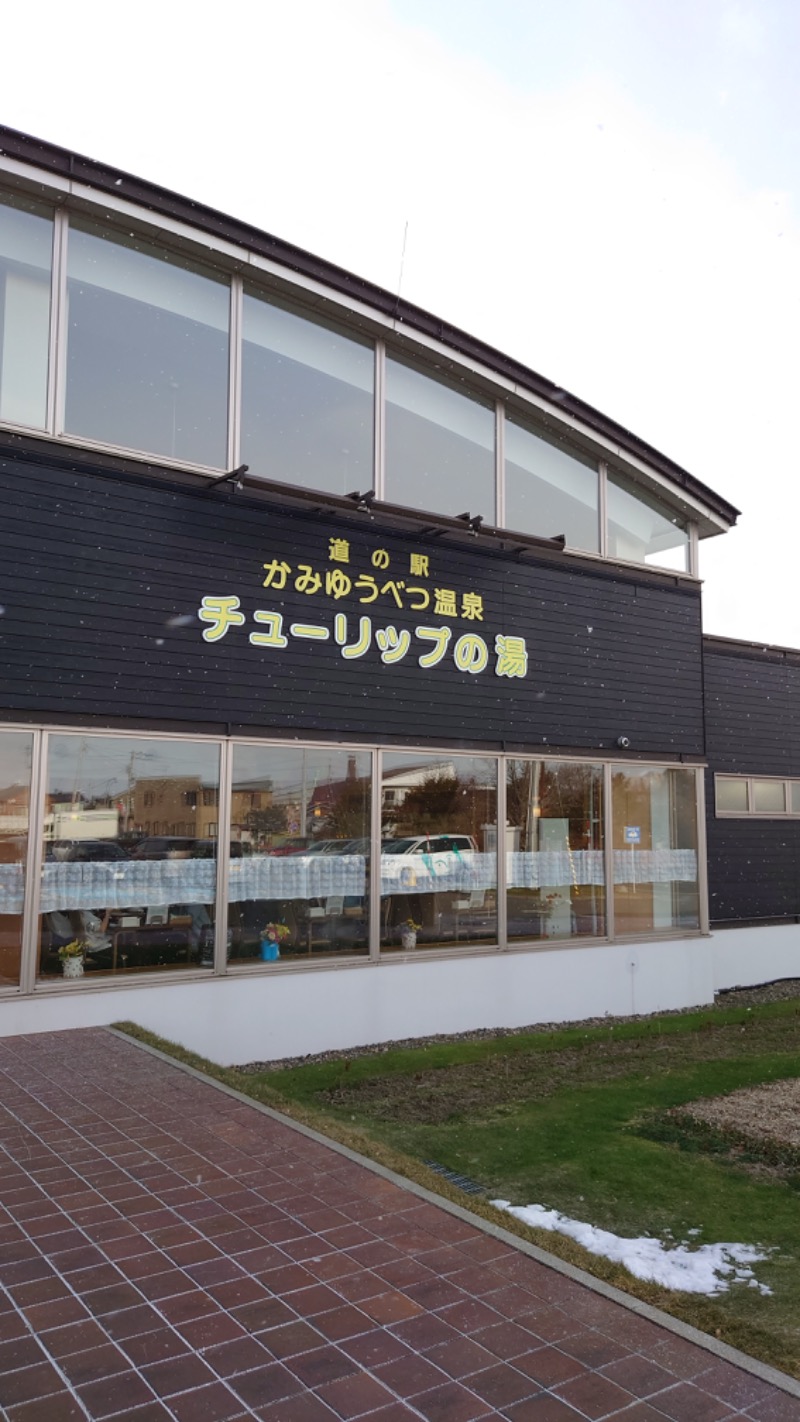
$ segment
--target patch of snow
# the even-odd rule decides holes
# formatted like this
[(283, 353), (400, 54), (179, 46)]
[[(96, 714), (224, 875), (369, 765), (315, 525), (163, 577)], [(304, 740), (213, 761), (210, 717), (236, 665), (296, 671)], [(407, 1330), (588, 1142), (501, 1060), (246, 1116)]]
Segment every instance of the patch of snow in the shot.
[(733, 1283), (744, 1283), (768, 1296), (773, 1290), (755, 1279), (751, 1265), (768, 1257), (766, 1251), (755, 1246), (735, 1243), (704, 1244), (691, 1247), (685, 1244), (667, 1245), (652, 1237), (626, 1238), (583, 1222), (573, 1220), (557, 1211), (538, 1205), (520, 1207), (503, 1200), (492, 1200), (494, 1207), (507, 1211), (526, 1225), (566, 1235), (591, 1252), (623, 1265), (637, 1278), (680, 1291), (710, 1295), (726, 1292)]

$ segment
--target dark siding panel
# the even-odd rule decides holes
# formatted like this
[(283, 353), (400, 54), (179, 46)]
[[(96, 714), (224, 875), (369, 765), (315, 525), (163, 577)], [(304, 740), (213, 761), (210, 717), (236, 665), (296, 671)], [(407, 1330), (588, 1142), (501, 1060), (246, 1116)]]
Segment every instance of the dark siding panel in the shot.
[[(379, 739), (386, 736), (488, 745), (506, 742), (608, 751), (624, 733), (640, 753), (698, 755), (703, 753), (699, 596), (693, 588), (657, 587), (614, 572), (504, 557), (476, 541), (474, 550), (387, 532), (368, 519), (289, 513), (238, 495), (210, 494), (8, 460), (0, 461), (0, 590), (3, 667), (0, 706), (13, 711), (197, 722)], [(367, 572), (380, 580), (481, 593), (484, 600), (484, 623), (461, 621), (397, 608), (389, 593), (372, 604), (359, 605), (356, 591), (341, 600), (298, 592), (291, 586), (299, 563), (323, 572), (340, 566), (327, 561), (331, 533), (351, 540), (350, 577)], [(351, 641), (360, 614), (372, 616), (373, 644), (362, 660), (344, 661), (335, 642), (294, 642), (284, 651), (254, 647), (247, 640), (258, 608), (283, 612), (285, 621), (307, 621), (332, 628), (335, 612), (347, 613)], [(393, 666), (382, 664), (373, 635), (378, 628), (412, 629), (421, 624), (453, 626), (450, 654), (437, 668), (421, 669), (416, 659), (431, 648), (413, 637), (407, 657)], [(248, 621), (213, 644), (203, 642), (197, 612), (203, 595), (238, 596)], [(528, 678), (514, 681), (493, 675), (495, 634), (524, 635), (529, 655)], [(489, 669), (475, 677), (456, 670), (451, 651), (457, 637), (472, 630), (490, 645)], [(262, 564), (282, 558), (295, 570), (285, 592), (263, 588)], [(415, 551), (430, 557), (430, 579), (410, 576), (408, 556)], [(371, 566), (371, 554), (382, 547), (390, 556), (385, 573)]]
[(726, 820), (712, 821), (709, 827), (709, 896), (711, 921), (729, 921), (743, 919), (793, 918), (800, 913), (800, 821)]
[(705, 646), (706, 730), (709, 768), (707, 790), (710, 917), (714, 921), (767, 918), (791, 918), (800, 914), (800, 820), (782, 820), (715, 818), (713, 773), (800, 776), (800, 664), (774, 655), (725, 654)]

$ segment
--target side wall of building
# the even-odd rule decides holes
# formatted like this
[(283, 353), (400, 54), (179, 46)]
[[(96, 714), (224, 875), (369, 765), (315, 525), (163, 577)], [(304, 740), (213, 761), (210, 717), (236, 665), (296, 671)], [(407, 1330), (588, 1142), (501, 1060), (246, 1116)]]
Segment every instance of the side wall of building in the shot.
[(800, 653), (771, 648), (760, 649), (707, 637), (704, 642), (705, 713), (708, 763), (707, 782), (707, 828), (710, 918), (712, 925), (790, 921), (800, 918), (800, 817), (721, 817), (716, 810), (715, 775), (800, 778)]

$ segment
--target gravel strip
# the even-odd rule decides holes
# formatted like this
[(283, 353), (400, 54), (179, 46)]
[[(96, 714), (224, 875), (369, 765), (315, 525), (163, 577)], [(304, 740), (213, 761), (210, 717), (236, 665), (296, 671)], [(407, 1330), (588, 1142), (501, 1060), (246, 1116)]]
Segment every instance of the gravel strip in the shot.
[(376, 1043), (289, 1058), (258, 1061), (232, 1066), (232, 1070), (247, 1074), (291, 1069), (303, 1065), (313, 1065), (340, 1060), (352, 1060), (366, 1056), (385, 1054), (391, 1051), (418, 1049), (441, 1043), (478, 1041), (575, 1028), (590, 1028), (644, 1021), (651, 1017), (679, 1016), (699, 1011), (740, 1006), (747, 1007), (800, 998), (800, 978), (791, 978), (754, 987), (729, 989), (717, 994), (713, 1005), (703, 1004), (683, 1009), (665, 1011), (655, 1014), (613, 1017), (609, 1015), (566, 1022), (537, 1023), (517, 1028), (485, 1028), (454, 1034), (444, 1034), (398, 1040), (387, 1043)]
[(759, 1141), (772, 1141), (800, 1149), (800, 1079), (793, 1078), (774, 1082), (757, 1088), (744, 1088), (725, 1096), (695, 1101), (682, 1108), (679, 1113), (724, 1129), (733, 1129)]

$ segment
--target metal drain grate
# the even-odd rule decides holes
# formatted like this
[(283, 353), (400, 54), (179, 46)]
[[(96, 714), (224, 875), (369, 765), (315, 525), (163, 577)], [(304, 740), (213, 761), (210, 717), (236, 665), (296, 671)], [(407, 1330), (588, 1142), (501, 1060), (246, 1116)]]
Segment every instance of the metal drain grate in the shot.
[(466, 1193), (472, 1195), (483, 1195), (485, 1192), (482, 1186), (469, 1178), (442, 1165), (432, 1160), (424, 1160), (423, 1163), (429, 1168)]

